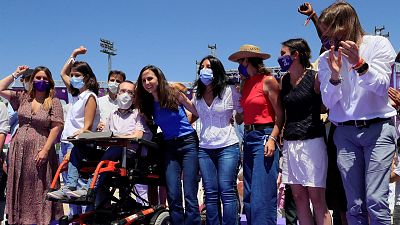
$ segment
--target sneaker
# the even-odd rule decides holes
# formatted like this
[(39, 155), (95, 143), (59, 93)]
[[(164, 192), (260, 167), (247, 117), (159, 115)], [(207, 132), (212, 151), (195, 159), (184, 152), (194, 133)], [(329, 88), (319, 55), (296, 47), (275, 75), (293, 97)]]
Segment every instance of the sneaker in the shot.
[(59, 200), (68, 198), (68, 195), (67, 197), (66, 193), (72, 191), (66, 187), (61, 189), (60, 189), (56, 191), (49, 192), (48, 191), (47, 196), (54, 199), (58, 199)]
[(79, 198), (83, 196), (86, 196), (87, 194), (87, 190), (85, 189), (78, 189), (80, 190), (70, 191), (66, 192), (66, 195), (70, 198)]

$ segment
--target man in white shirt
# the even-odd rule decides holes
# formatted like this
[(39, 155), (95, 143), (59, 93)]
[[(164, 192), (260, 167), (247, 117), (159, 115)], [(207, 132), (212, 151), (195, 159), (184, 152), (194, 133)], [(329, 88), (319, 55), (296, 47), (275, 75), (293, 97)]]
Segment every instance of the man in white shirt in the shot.
[(110, 114), (111, 113), (118, 109), (117, 100), (117, 92), (119, 84), (126, 80), (126, 76), (124, 72), (122, 71), (117, 70), (113, 70), (109, 72), (108, 77), (108, 94), (98, 98), (99, 107), (100, 111), (100, 122), (97, 128), (99, 130), (97, 131), (102, 131), (104, 128)]

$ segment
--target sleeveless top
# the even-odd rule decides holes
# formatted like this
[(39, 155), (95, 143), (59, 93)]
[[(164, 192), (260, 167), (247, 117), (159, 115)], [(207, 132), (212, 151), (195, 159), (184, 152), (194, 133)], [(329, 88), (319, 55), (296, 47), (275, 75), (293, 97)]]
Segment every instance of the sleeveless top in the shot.
[(286, 140), (305, 140), (323, 136), (324, 128), (320, 115), (322, 101), (320, 94), (315, 93), (314, 87), (316, 71), (308, 70), (297, 86), (293, 88), (290, 82), (290, 74), (285, 75), (282, 79), (282, 88), (281, 92), (283, 107), (286, 113), (286, 122), (284, 127), (283, 138)]
[(188, 120), (183, 106), (179, 104), (178, 111), (174, 111), (166, 108), (161, 108), (159, 102), (154, 102), (153, 105), (154, 112), (153, 116), (155, 124), (159, 126), (163, 133), (165, 140), (168, 140), (186, 135), (194, 132), (194, 128), (190, 124)]
[(94, 96), (96, 101), (96, 110), (94, 120), (92, 126), (91, 131), (95, 132), (100, 121), (100, 116), (99, 105), (97, 95), (93, 92), (89, 90), (85, 90), (77, 96), (72, 98), (72, 104), (67, 114), (67, 117), (65, 121), (64, 129), (62, 135), (62, 140), (64, 140), (68, 137), (72, 135), (78, 130), (84, 127), (85, 111), (86, 104), (90, 96)]
[(257, 74), (259, 75), (250, 76), (245, 82), (243, 86), (242, 91), (241, 105), (243, 109), (244, 119), (244, 125), (255, 124), (263, 124), (270, 123), (274, 122), (275, 114), (271, 103), (267, 96), (264, 93), (263, 87), (264, 83), (264, 79), (266, 76), (262, 74)]

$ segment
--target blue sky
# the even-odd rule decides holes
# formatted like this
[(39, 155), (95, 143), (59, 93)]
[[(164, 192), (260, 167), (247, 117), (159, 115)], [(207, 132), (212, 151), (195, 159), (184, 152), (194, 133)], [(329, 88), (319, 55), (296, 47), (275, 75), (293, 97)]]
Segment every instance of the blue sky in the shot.
[[(102, 0), (74, 0), (56, 1), (52, 0), (38, 1), (5, 0), (0, 2), (0, 60), (0, 74), (8, 75), (20, 64), (26, 64), (32, 67), (43, 65), (49, 67), (55, 79), (59, 79), (59, 73), (63, 64), (73, 49), (82, 45), (88, 48), (88, 54), (78, 59), (87, 61), (92, 67), (99, 80), (106, 80), (107, 70), (107, 56), (100, 52), (99, 39), (104, 38), (114, 41), (118, 56), (113, 57), (113, 68), (125, 71), (129, 80), (136, 80), (141, 68), (146, 65), (153, 64), (161, 68), (169, 81), (193, 81), (195, 77), (195, 62), (210, 53), (209, 44), (217, 44), (217, 56), (223, 63), (226, 69), (237, 68), (237, 65), (227, 60), (228, 56), (239, 49), (241, 45), (249, 43), (260, 46), (263, 52), (270, 53), (272, 57), (264, 62), (269, 66), (276, 66), (282, 41), (300, 36), (308, 41), (313, 52), (313, 60), (318, 56), (320, 43), (313, 25), (303, 26), (306, 17), (297, 12), (297, 7), (304, 1), (292, 0), (254, 0), (250, 1), (224, 0), (205, 0), (201, 1), (185, 0), (123, 0), (106, 1)], [(356, 9), (364, 29), (369, 33), (374, 33), (374, 26), (384, 26), (397, 53), (400, 49), (400, 27), (396, 18), (400, 10), (400, 0), (360, 1), (349, 1)], [(335, 1), (329, 0), (315, 0), (310, 2), (318, 13)]]

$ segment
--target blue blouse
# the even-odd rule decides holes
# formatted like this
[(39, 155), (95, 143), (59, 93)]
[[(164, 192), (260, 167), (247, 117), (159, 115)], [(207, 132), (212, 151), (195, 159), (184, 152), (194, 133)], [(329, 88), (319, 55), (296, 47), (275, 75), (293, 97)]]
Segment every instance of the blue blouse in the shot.
[(194, 132), (193, 128), (190, 124), (188, 120), (183, 106), (181, 104), (178, 108), (178, 111), (173, 111), (169, 109), (165, 108), (161, 108), (159, 102), (153, 102), (154, 114), (154, 121), (161, 129), (163, 133), (165, 140), (167, 140), (183, 136)]

